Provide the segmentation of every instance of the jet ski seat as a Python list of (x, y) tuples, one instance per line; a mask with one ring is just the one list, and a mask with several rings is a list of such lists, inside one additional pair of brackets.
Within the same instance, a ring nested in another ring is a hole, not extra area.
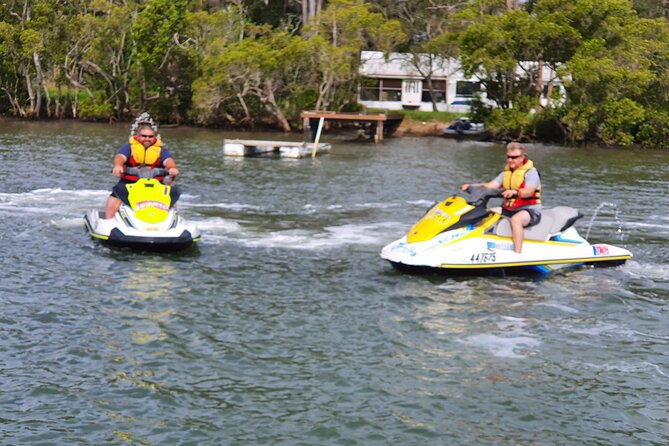
[[(552, 236), (568, 228), (574, 224), (576, 220), (584, 216), (576, 209), (565, 206), (559, 206), (552, 208), (546, 208), (542, 210), (540, 222), (536, 225), (525, 229), (525, 240), (531, 240), (546, 241)], [(511, 226), (508, 218), (502, 217), (494, 229), (494, 234), (503, 237), (511, 237)]]

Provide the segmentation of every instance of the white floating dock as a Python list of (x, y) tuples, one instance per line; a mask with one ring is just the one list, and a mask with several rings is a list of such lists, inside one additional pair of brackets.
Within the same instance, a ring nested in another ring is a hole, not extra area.
[(331, 145), (327, 143), (318, 143), (315, 147), (314, 153), (314, 143), (283, 141), (248, 140), (230, 139), (224, 139), (223, 153), (227, 156), (237, 156), (241, 157), (258, 156), (272, 154), (277, 154), (281, 157), (290, 158), (299, 158), (325, 153), (330, 151)]

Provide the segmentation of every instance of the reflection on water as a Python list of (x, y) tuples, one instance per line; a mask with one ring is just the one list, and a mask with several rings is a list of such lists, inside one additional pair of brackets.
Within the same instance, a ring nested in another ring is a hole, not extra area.
[[(3, 276), (0, 283), (3, 407), (0, 437), (5, 444), (131, 443), (146, 444), (444, 444), (534, 445), (539, 444), (666, 444), (668, 440), (666, 360), (669, 283), (669, 219), (663, 211), (669, 199), (656, 191), (669, 170), (665, 152), (565, 148), (540, 145), (530, 147), (530, 155), (541, 170), (545, 206), (577, 205), (585, 217), (576, 224), (582, 232), (591, 218), (590, 241), (615, 243), (632, 250), (635, 259), (621, 268), (573, 270), (542, 279), (414, 277), (397, 273), (379, 258), (380, 247), (401, 235), (428, 207), (466, 182), (487, 180), (500, 170), (505, 152), (502, 145), (405, 138), (376, 146), (334, 142), (332, 153), (316, 160), (222, 159), (222, 141), (222, 132), (192, 129), (166, 129), (162, 132), (181, 168), (181, 213), (204, 229), (198, 252), (165, 256), (107, 249), (90, 239), (83, 227), (83, 212), (102, 207), (115, 178), (108, 173), (114, 152), (128, 130), (121, 126), (44, 123), (9, 123), (0, 130), (0, 154), (5, 172), (0, 190), (0, 245)], [(595, 209), (603, 202), (617, 205), (619, 222), (613, 212)]]
[(119, 287), (121, 292), (128, 295), (130, 299), (160, 299), (169, 296), (176, 285), (175, 281), (179, 278), (179, 271), (173, 264), (169, 263), (158, 257), (149, 257), (146, 259), (141, 259), (136, 262), (127, 262), (127, 272), (120, 277), (118, 281)]

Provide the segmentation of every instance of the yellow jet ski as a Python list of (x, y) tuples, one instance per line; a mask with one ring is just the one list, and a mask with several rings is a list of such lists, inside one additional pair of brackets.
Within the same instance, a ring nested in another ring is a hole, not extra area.
[(92, 237), (109, 245), (140, 250), (166, 252), (184, 250), (200, 240), (200, 232), (196, 225), (186, 222), (175, 209), (170, 185), (162, 183), (155, 178), (169, 175), (167, 169), (157, 168), (141, 168), (127, 167), (126, 174), (139, 176), (138, 181), (126, 185), (128, 193), (115, 216), (106, 220), (104, 213), (93, 209), (85, 214), (84, 219), (86, 227)]
[(489, 210), (487, 204), (490, 198), (501, 196), (499, 190), (470, 187), (468, 198), (454, 195), (432, 207), (409, 231), (404, 237), (389, 244), (382, 249), (381, 256), (399, 270), (411, 273), (441, 273), (467, 275), (478, 274), (546, 274), (560, 269), (587, 265), (602, 266), (614, 266), (623, 264), (633, 256), (628, 250), (608, 244), (591, 244), (579, 235), (573, 224), (583, 216), (574, 208), (563, 206), (543, 209), (539, 224), (526, 228), (522, 253), (514, 253), (509, 220)]

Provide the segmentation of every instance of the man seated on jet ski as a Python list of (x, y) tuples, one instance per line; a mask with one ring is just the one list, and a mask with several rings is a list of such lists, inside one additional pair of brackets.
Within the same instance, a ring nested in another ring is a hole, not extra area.
[[(125, 168), (129, 166), (135, 167), (166, 168), (171, 177), (175, 178), (179, 175), (179, 171), (168, 149), (164, 147), (160, 138), (156, 136), (156, 131), (150, 123), (138, 123), (135, 135), (130, 138), (129, 142), (122, 146), (114, 157), (112, 174), (121, 178), (113, 188), (106, 205), (106, 218), (113, 218), (122, 203), (122, 198), (127, 196), (126, 184), (136, 182), (138, 177), (125, 174)], [(181, 192), (176, 186), (171, 186), (172, 203), (176, 202)]]
[[(510, 219), (514, 249), (515, 253), (521, 253), (524, 236), (524, 228), (539, 224), (541, 217), (541, 187), (540, 176), (532, 161), (527, 158), (525, 145), (516, 142), (512, 142), (507, 145), (506, 162), (505, 170), (494, 179), (486, 183), (475, 185), (486, 188), (497, 189), (502, 189), (502, 196), (504, 200), (502, 207), (497, 207), (490, 209), (494, 212), (499, 213)], [(465, 192), (471, 184), (465, 184), (460, 188)]]

